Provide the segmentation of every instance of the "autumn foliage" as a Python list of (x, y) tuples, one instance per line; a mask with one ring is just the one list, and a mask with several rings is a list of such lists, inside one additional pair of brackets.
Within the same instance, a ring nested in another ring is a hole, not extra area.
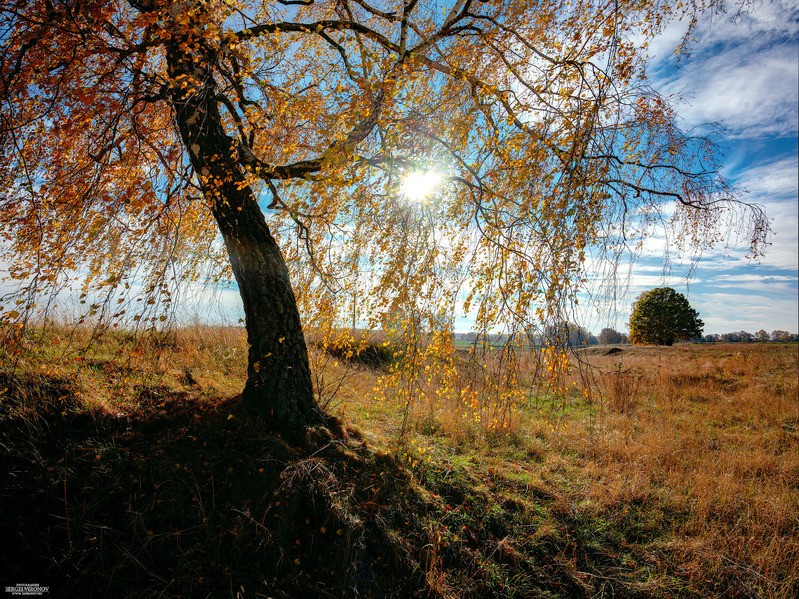
[(629, 323), (630, 333), (630, 341), (635, 344), (671, 345), (676, 341), (696, 339), (701, 338), (704, 324), (700, 318), (697, 311), (692, 308), (685, 296), (668, 287), (663, 287), (650, 290), (640, 295), (634, 304)]

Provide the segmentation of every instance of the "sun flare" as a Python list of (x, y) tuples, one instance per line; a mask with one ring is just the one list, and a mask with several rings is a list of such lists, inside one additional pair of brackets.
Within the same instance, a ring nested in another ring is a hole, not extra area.
[(431, 196), (444, 179), (443, 175), (433, 171), (413, 171), (405, 176), (400, 187), (400, 192), (409, 200), (421, 202)]

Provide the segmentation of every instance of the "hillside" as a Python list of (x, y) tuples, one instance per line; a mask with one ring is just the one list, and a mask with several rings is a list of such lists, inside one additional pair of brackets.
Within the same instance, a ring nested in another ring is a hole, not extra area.
[(316, 355), (315, 366), (329, 362), (327, 383), (338, 372), (337, 392), (326, 397), (327, 408), (340, 418), (341, 430), (313, 429), (303, 447), (291, 447), (264, 431), (237, 401), (242, 337), (235, 329), (182, 331), (169, 346), (119, 352), (131, 339), (106, 340), (78, 358), (51, 342), (5, 366), (0, 374), (0, 530), (4, 585), (31, 581), (50, 587), (52, 596), (161, 597), (791, 597), (799, 594), (799, 413), (796, 345), (750, 344), (630, 348), (611, 354), (599, 347), (582, 354), (593, 366), (601, 396), (530, 400), (505, 431), (461, 424), (429, 406), (406, 407), (368, 395), (381, 371)]

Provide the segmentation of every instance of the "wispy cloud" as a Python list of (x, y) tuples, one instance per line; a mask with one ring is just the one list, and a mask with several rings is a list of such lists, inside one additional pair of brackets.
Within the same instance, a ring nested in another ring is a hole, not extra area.
[[(699, 55), (709, 55), (717, 51), (711, 47), (715, 44), (735, 44), (746, 40), (749, 49), (764, 47), (780, 41), (793, 39), (799, 31), (799, 6), (792, 0), (761, 0), (732, 13), (716, 13), (708, 10), (700, 16), (692, 36), (693, 41), (688, 48), (688, 55), (695, 59)], [(649, 51), (651, 66), (655, 68), (675, 60), (675, 49), (685, 36), (688, 26), (687, 21), (674, 21), (650, 44)]]
[(779, 135), (788, 135), (797, 131), (796, 106), (799, 96), (799, 62), (793, 45), (781, 44), (757, 51), (738, 46), (704, 60), (691, 62), (663, 87), (663, 92), (683, 96), (685, 102), (677, 109), (688, 128), (710, 123), (720, 123), (726, 128), (728, 137), (751, 138)]
[(788, 157), (750, 167), (739, 173), (737, 177), (737, 184), (751, 194), (755, 198), (763, 201), (771, 199), (791, 199), (796, 197), (799, 184), (797, 177), (799, 170), (799, 161), (796, 156)]
[(730, 283), (743, 284), (751, 283), (776, 282), (796, 282), (796, 278), (791, 276), (783, 275), (775, 275), (744, 273), (740, 274), (726, 274), (718, 275), (712, 280), (717, 284), (722, 284), (726, 285)]
[(733, 138), (760, 138), (777, 135), (790, 135), (797, 131), (796, 107), (799, 100), (799, 53), (795, 39), (799, 26), (799, 9), (794, 2), (760, 2), (734, 19), (726, 15), (704, 14), (694, 34), (697, 42), (691, 46), (691, 54), (678, 62), (672, 51), (685, 33), (686, 24), (678, 22), (670, 25), (651, 47), (653, 83), (661, 92), (684, 98), (684, 103), (678, 106), (678, 113), (688, 128), (709, 123), (719, 123), (727, 128), (727, 136)]
[[(722, 333), (740, 330), (752, 332), (762, 329), (769, 331), (780, 329), (796, 332), (799, 328), (799, 317), (796, 310), (796, 297), (777, 297), (770, 295), (749, 293), (745, 294), (720, 292), (701, 295), (692, 300), (692, 304), (698, 311), (705, 324), (705, 333)], [(736, 318), (730, 319), (730, 313), (734, 313)]]

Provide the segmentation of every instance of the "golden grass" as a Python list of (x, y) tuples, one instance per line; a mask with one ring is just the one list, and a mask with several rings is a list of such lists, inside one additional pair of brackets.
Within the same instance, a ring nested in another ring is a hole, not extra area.
[[(663, 348), (627, 348), (614, 356), (597, 347), (580, 352), (583, 376), (573, 375), (566, 394), (546, 395), (546, 387), (532, 386), (537, 360), (523, 356), (516, 362), (518, 379), (528, 386), (525, 396), (503, 396), (498, 356), (476, 360), (461, 353), (455, 363), (459, 375), (457, 383), (440, 376), (411, 383), (417, 401), (392, 401), (390, 394), (375, 392), (388, 368), (375, 369), (312, 346), (311, 361), (320, 402), (349, 425), (360, 428), (371, 445), (400, 451), (411, 467), (427, 459), (450, 460), (461, 454), (492, 480), (524, 481), (528, 501), (546, 493), (568, 518), (607, 522), (625, 545), (682, 580), (683, 590), (664, 586), (662, 594), (723, 594), (787, 599), (799, 591), (799, 345), (771, 343), (686, 345)], [(136, 410), (156, 399), (160, 387), (202, 400), (238, 394), (245, 383), (246, 339), (242, 328), (194, 326), (160, 337), (109, 335), (86, 351), (78, 350), (86, 339), (51, 332), (30, 345), (29, 352), (14, 363), (29, 375), (61, 376), (74, 382), (86, 406), (117, 414)], [(441, 576), (432, 560), (428, 576)], [(437, 385), (454, 387), (442, 395)]]
[[(677, 568), (694, 590), (728, 588), (732, 595), (788, 598), (799, 588), (799, 346), (779, 344), (712, 344), (653, 348), (626, 348), (621, 354), (607, 355), (600, 348), (583, 352), (580, 359), (590, 364), (593, 402), (584, 401), (579, 392), (555, 400), (539, 397), (516, 409), (512, 424), (500, 434), (458, 417), (456, 405), (433, 406), (427, 398), (410, 410), (419, 444), (440, 444), (482, 457), (494, 469), (512, 471), (518, 464), (519, 446), (540, 461), (530, 476), (561, 492), (573, 509), (607, 520), (635, 545), (637, 531), (660, 527), (658, 541), (644, 549), (665, 567)], [(368, 431), (377, 426), (383, 436), (399, 423), (398, 408), (376, 408), (367, 396), (343, 407), (338, 414)], [(584, 378), (574, 376), (574, 386), (585, 385)]]
[(55, 377), (68, 381), (84, 408), (119, 415), (135, 412), (157, 400), (160, 392), (179, 392), (200, 400), (236, 395), (243, 387), (246, 375), (247, 346), (245, 329), (238, 327), (192, 326), (165, 333), (143, 333), (136, 335), (122, 331), (107, 332), (95, 340), (89, 328), (32, 330), (24, 343), (24, 351), (14, 355), (0, 355), (0, 366), (6, 371), (23, 373), (28, 377), (47, 379)]
[[(663, 548), (674, 559), (679, 559), (690, 578), (733, 579), (751, 596), (789, 596), (799, 586), (799, 388), (797, 384), (797, 346), (746, 344), (634, 349), (611, 358), (595, 354), (588, 359), (601, 373), (598, 378), (631, 376), (640, 382), (626, 388), (633, 395), (623, 400), (613, 385), (599, 417), (600, 427), (579, 420), (552, 441), (555, 461), (566, 460), (584, 482), (578, 495), (611, 513), (633, 504), (659, 506), (681, 515), (669, 545)], [(579, 459), (563, 458), (566, 449), (579, 452)]]

